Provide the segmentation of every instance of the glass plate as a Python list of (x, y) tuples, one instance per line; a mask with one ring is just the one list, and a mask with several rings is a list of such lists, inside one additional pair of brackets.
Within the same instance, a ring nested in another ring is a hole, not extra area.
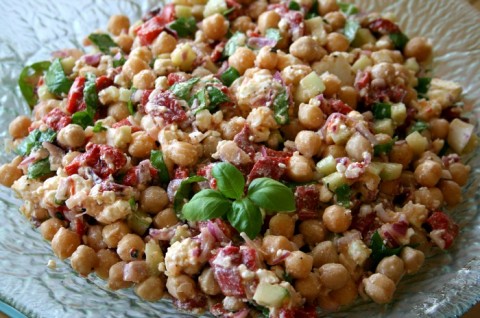
[[(130, 291), (110, 292), (105, 286), (105, 282), (95, 278), (85, 279), (75, 274), (68, 263), (60, 261), (54, 257), (49, 245), (18, 211), (19, 202), (8, 189), (0, 186), (0, 218), (2, 222), (0, 229), (0, 299), (31, 317), (192, 317), (177, 312), (168, 301), (149, 303), (141, 301)], [(137, 0), (112, 1), (108, 0), (1, 0), (0, 11), (4, 13), (0, 22), (0, 138), (6, 138), (8, 122), (18, 115), (30, 111), (20, 96), (16, 83), (19, 74), (24, 65), (49, 58), (51, 52), (58, 49), (80, 46), (81, 41), (89, 32), (106, 26), (109, 15), (122, 12), (134, 20), (159, 1)], [(461, 315), (480, 299), (480, 222), (479, 211), (480, 195), (477, 190), (480, 182), (480, 153), (478, 151), (468, 159), (473, 169), (473, 176), (464, 192), (465, 202), (454, 210), (453, 217), (463, 228), (455, 244), (448, 252), (439, 252), (429, 258), (420, 273), (403, 279), (399, 285), (393, 303), (383, 306), (362, 302), (329, 316), (342, 317), (379, 317), (387, 315), (391, 317), (451, 317)], [(473, 101), (480, 100), (480, 40), (480, 13), (462, 1), (408, 1), (364, 0), (359, 2), (364, 10), (389, 11), (395, 13), (403, 30), (410, 36), (423, 35), (433, 39), (435, 55), (432, 72), (437, 76), (461, 83), (465, 90), (467, 107), (472, 110), (472, 117), (479, 118), (480, 106), (473, 108)], [(1, 151), (0, 158), (2, 163), (12, 158), (12, 154)], [(49, 269), (46, 265), (51, 258), (57, 262), (57, 269)]]

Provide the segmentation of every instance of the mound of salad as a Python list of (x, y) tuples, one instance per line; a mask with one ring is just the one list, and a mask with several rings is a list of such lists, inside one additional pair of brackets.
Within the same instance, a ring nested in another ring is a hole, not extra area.
[(13, 189), (23, 201), (21, 212), (37, 226), (59, 259), (70, 259), (72, 268), (84, 277), (95, 273), (113, 290), (132, 287), (139, 297), (152, 302), (168, 297), (179, 310), (197, 313), (208, 311), (219, 317), (316, 317), (318, 311), (340, 310), (358, 299), (370, 299), (379, 304), (391, 303), (399, 280), (420, 270), (431, 248), (449, 249), (460, 231), (446, 210), (462, 202), (462, 187), (467, 184), (471, 168), (460, 157), (476, 148), (475, 128), (463, 111), (462, 86), (449, 80), (427, 77), (432, 55), (432, 42), (424, 37), (405, 35), (390, 13), (366, 13), (354, 5), (333, 0), (176, 0), (151, 11), (133, 24), (126, 15), (111, 15), (106, 31), (91, 33), (83, 42), (90, 50), (68, 49), (54, 52), (51, 59), (26, 66), (19, 76), (19, 88), (32, 110), (31, 116), (19, 116), (9, 124), (9, 150), (17, 154), (13, 161), (0, 167), (0, 183)]

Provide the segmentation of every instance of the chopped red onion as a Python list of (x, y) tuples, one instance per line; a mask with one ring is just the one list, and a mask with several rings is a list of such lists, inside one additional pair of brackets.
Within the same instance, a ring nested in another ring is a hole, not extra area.
[(150, 229), (149, 231), (149, 235), (154, 239), (161, 241), (169, 241), (175, 235), (176, 229), (176, 226), (160, 229)]
[(94, 54), (91, 54), (83, 56), (83, 59), (85, 63), (91, 66), (98, 66), (99, 62), (100, 64), (100, 58), (101, 60), (102, 53), (98, 53)]
[(277, 44), (277, 41), (274, 39), (269, 38), (265, 37), (251, 37), (247, 40), (247, 44), (248, 46), (253, 48), (254, 49), (259, 49), (266, 46), (273, 47)]

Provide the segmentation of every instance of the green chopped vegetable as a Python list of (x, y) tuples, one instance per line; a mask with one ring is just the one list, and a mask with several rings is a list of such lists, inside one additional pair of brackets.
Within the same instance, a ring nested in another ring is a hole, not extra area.
[(415, 88), (420, 98), (424, 98), (426, 95), (430, 87), (430, 85), (432, 78), (426, 77), (422, 77), (418, 78), (418, 83), (416, 87)]
[(95, 80), (96, 80), (96, 76), (91, 73), (87, 73), (87, 78), (83, 92), (84, 99), (86, 104), (86, 109), (82, 111), (77, 112), (72, 115), (72, 123), (79, 125), (84, 129), (89, 126), (93, 126), (94, 122), (94, 117), (96, 113), (98, 106), (98, 97)]
[[(130, 114), (133, 115), (135, 114), (135, 107), (133, 103), (132, 99), (130, 96), (130, 98), (127, 103), (127, 107), (129, 111)], [(131, 95), (132, 97), (137, 90), (135, 87), (132, 87), (130, 91), (131, 91)]]
[(17, 155), (26, 156), (30, 154), (32, 150), (42, 147), (42, 142), (49, 142), (51, 143), (55, 141), (57, 134), (54, 130), (48, 129), (43, 132), (37, 129), (33, 130), (28, 136), (23, 139), (21, 143), (16, 150)]
[(152, 165), (155, 169), (157, 169), (159, 177), (161, 183), (166, 184), (170, 181), (170, 179), (167, 166), (166, 166), (163, 155), (163, 152), (158, 150), (152, 150), (151, 152), (150, 161)]
[(354, 40), (358, 30), (360, 29), (360, 24), (356, 21), (352, 19), (348, 19), (346, 22), (344, 29), (344, 33), (348, 40), (351, 42)]
[(229, 87), (236, 79), (240, 77), (240, 73), (235, 68), (230, 66), (220, 77), (221, 80), (223, 84)]
[(26, 101), (31, 108), (36, 105), (38, 101), (38, 97), (35, 90), (39, 79), (49, 68), (52, 62), (46, 61), (41, 61), (28, 66), (24, 67), (19, 77), (18, 84), (21, 92)]
[(51, 173), (50, 166), (49, 157), (39, 160), (34, 163), (30, 164), (27, 171), (27, 175), (29, 179), (36, 179)]
[(227, 16), (234, 11), (235, 11), (236, 8), (235, 7), (231, 7), (229, 8), (222, 13), (224, 14), (222, 15)]
[(93, 132), (96, 133), (98, 133), (102, 131), (106, 131), (107, 129), (108, 128), (104, 127), (101, 121), (97, 121), (99, 122), (96, 122), (93, 128)]
[(88, 38), (93, 44), (97, 46), (100, 51), (105, 54), (110, 54), (111, 50), (110, 49), (114, 47), (118, 47), (118, 46), (108, 34), (96, 33), (91, 33)]
[(395, 142), (393, 139), (388, 142), (383, 144), (379, 144), (374, 146), (374, 155), (377, 156), (383, 153), (384, 154), (388, 154), (392, 149)]
[(390, 248), (385, 245), (383, 240), (377, 230), (373, 235), (371, 239), (371, 242), (370, 247), (372, 251), (371, 257), (372, 257), (375, 263), (376, 264), (381, 261), (384, 257), (386, 257), (394, 255), (398, 255), (401, 251), (403, 247), (404, 246), (402, 246), (395, 248)]
[(288, 4), (288, 9), (298, 11), (301, 9), (300, 4), (294, 1), (290, 1), (289, 6)]
[(223, 58), (227, 58), (233, 54), (239, 46), (243, 46), (246, 38), (245, 34), (241, 32), (235, 32), (230, 38), (227, 42), (223, 50), (222, 54)]
[(306, 14), (305, 19), (310, 19), (319, 16), (319, 7), (318, 1), (313, 1), (313, 4), (309, 12)]
[(178, 98), (185, 100), (187, 100), (189, 96), (191, 90), (194, 85), (199, 81), (199, 77), (194, 77), (186, 81), (180, 82), (178, 82), (172, 85), (169, 90), (173, 92)]
[(421, 121), (417, 121), (411, 126), (409, 130), (409, 134), (414, 132), (416, 131), (420, 133), (429, 127), (429, 124), (425, 122)]
[(144, 235), (150, 226), (153, 220), (152, 219), (146, 212), (141, 211), (137, 209), (132, 209), (132, 213), (128, 216), (127, 221), (128, 226), (137, 234), (140, 235)]
[(174, 21), (169, 24), (168, 25), (169, 28), (176, 31), (178, 36), (182, 38), (194, 35), (197, 29), (196, 25), (196, 21), (194, 17), (184, 18), (185, 17), (180, 17)]
[(123, 55), (119, 58), (121, 59), (114, 59), (112, 65), (113, 63), (113, 67), (116, 68), (120, 66), (123, 66), (125, 64), (126, 60), (124, 56)]
[(198, 101), (198, 107), (195, 108), (195, 114), (202, 110), (206, 109), (212, 112), (221, 104), (225, 102), (229, 102), (230, 100), (228, 96), (216, 87), (209, 85), (204, 88), (198, 91), (193, 97), (190, 103), (191, 105), (196, 98)]
[(375, 103), (372, 108), (373, 114), (376, 120), (377, 119), (381, 119), (390, 118), (391, 116), (391, 104), (387, 103)]
[(214, 165), (212, 171), (212, 175), (216, 180), (219, 191), (226, 197), (232, 199), (239, 199), (243, 196), (244, 192), (245, 181), (243, 176), (241, 172), (232, 165), (228, 163), (222, 162)]
[(397, 33), (391, 33), (389, 34), (389, 38), (391, 39), (394, 45), (395, 49), (399, 50), (403, 50), (406, 44), (408, 43), (409, 39), (404, 33), (400, 32), (395, 32)]
[(347, 184), (343, 184), (336, 188), (335, 192), (336, 196), (336, 200), (338, 204), (347, 208), (349, 208), (351, 204), (351, 189), (349, 185)]
[(68, 78), (65, 73), (62, 66), (60, 59), (55, 59), (51, 64), (48, 69), (45, 76), (45, 82), (47, 86), (48, 91), (58, 96), (62, 94), (67, 94), (70, 88), (73, 83), (73, 81)]
[(338, 2), (339, 7), (342, 12), (349, 16), (349, 15), (353, 15), (358, 13), (359, 11), (357, 7), (353, 4), (347, 3)]
[(273, 102), (273, 105), (274, 117), (277, 123), (281, 125), (288, 124), (289, 122), (289, 116), (288, 112), (289, 108), (289, 97), (285, 88), (282, 88), (275, 98)]
[(182, 219), (184, 219), (184, 218), (181, 212), (183, 207), (190, 196), (191, 192), (191, 187), (193, 183), (201, 182), (206, 180), (204, 177), (200, 176), (192, 176), (188, 178), (183, 180), (180, 184), (174, 197), (174, 209), (178, 216)]

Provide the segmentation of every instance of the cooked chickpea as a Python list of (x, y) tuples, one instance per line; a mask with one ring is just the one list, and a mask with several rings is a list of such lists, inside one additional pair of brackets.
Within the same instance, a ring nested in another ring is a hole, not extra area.
[(319, 11), (322, 16), (323, 16), (331, 12), (338, 11), (339, 9), (339, 7), (336, 0), (319, 0)]
[(373, 151), (372, 145), (368, 139), (358, 132), (355, 132), (350, 138), (346, 144), (345, 149), (349, 157), (353, 159), (358, 162), (360, 162), (364, 160), (366, 154), (372, 155)]
[(341, 206), (337, 205), (332, 205), (327, 207), (324, 212), (322, 218), (324, 224), (329, 231), (336, 233), (340, 233), (344, 232), (349, 228), (351, 224), (352, 218), (350, 211)]
[(453, 163), (449, 165), (449, 170), (452, 176), (452, 180), (456, 182), (459, 186), (463, 186), (467, 183), (471, 168), (467, 165), (465, 165), (461, 163)]
[(325, 90), (323, 92), (324, 95), (328, 97), (332, 97), (336, 94), (338, 93), (341, 88), (341, 82), (339, 78), (335, 75), (327, 72), (327, 73), (322, 74), (321, 78), (325, 86)]
[(130, 52), (133, 45), (134, 40), (133, 37), (127, 34), (121, 34), (115, 38), (115, 41), (117, 44), (121, 49), (123, 51), (128, 54)]
[(7, 187), (11, 187), (15, 181), (22, 177), (23, 173), (21, 169), (18, 169), (15, 165), (11, 164), (5, 164), (1, 166), (0, 167), (0, 184), (1, 184)]
[(313, 162), (309, 159), (303, 156), (298, 154), (294, 154), (288, 162), (286, 172), (287, 176), (293, 181), (298, 182), (307, 182), (313, 179)]
[(249, 30), (254, 30), (256, 26), (252, 21), (252, 19), (248, 16), (240, 16), (233, 21), (232, 30), (235, 31), (239, 31), (245, 33)]
[(97, 252), (98, 261), (99, 260), (97, 265), (95, 268), (95, 272), (98, 277), (104, 280), (108, 279), (109, 275), (109, 271), (112, 266), (117, 263), (121, 261), (117, 254), (113, 251), (108, 249), (102, 249)]
[(325, 227), (323, 225), (320, 220), (311, 219), (313, 220), (306, 220), (301, 222), (299, 226), (299, 232), (302, 234), (305, 241), (308, 245), (313, 246), (321, 242), (325, 239), (326, 233)]
[(312, 269), (313, 261), (312, 256), (300, 251), (293, 251), (285, 260), (285, 268), (286, 272), (294, 278), (297, 279), (303, 278), (307, 278)]
[(277, 252), (280, 250), (294, 251), (294, 248), (291, 242), (287, 238), (283, 236), (268, 235), (263, 238), (262, 243), (262, 248), (266, 253), (265, 258), (268, 264), (271, 264), (273, 260), (277, 259)]
[(192, 166), (196, 163), (198, 159), (198, 155), (197, 148), (193, 145), (187, 142), (181, 141), (175, 141), (169, 145), (167, 149), (166, 154), (174, 163), (180, 166)]
[(153, 89), (155, 85), (155, 83), (156, 76), (154, 72), (155, 71), (150, 70), (143, 70), (133, 76), (133, 86), (138, 89), (144, 89), (142, 90)]
[(39, 228), (42, 235), (45, 240), (51, 241), (60, 228), (64, 227), (64, 222), (56, 218), (50, 218), (42, 223)]
[(130, 115), (130, 112), (128, 108), (127, 103), (123, 102), (116, 102), (113, 104), (109, 105), (108, 110), (108, 115), (114, 118), (117, 122), (122, 120), (126, 118)]
[(81, 126), (74, 124), (70, 124), (63, 128), (62, 128), (58, 134), (57, 140), (62, 146), (72, 148), (78, 148), (84, 145), (86, 140), (85, 132)]
[(260, 68), (272, 70), (276, 68), (278, 60), (278, 56), (276, 52), (273, 52), (271, 47), (266, 46), (262, 48), (261, 48), (257, 55), (255, 62), (255, 66), (259, 67)]
[(319, 269), (320, 281), (322, 285), (329, 289), (335, 290), (344, 287), (350, 278), (350, 275), (347, 269), (343, 265), (335, 263), (330, 263), (322, 265)]
[(103, 226), (99, 225), (92, 225), (88, 227), (87, 235), (86, 239), (88, 246), (92, 247), (95, 251), (99, 251), (101, 249), (107, 248), (106, 244), (103, 240), (102, 232), (103, 228)]
[(257, 24), (258, 30), (262, 33), (260, 34), (265, 34), (266, 30), (270, 28), (278, 28), (278, 23), (280, 22), (281, 18), (279, 14), (272, 10), (273, 11), (267, 11), (262, 13), (258, 18)]
[(124, 15), (112, 15), (109, 20), (108, 23), (107, 30), (114, 35), (119, 35), (122, 33), (127, 33), (129, 28), (130, 28), (130, 21), (128, 17)]
[(22, 115), (21, 115), (17, 117), (9, 124), (9, 134), (15, 139), (19, 138), (26, 137), (29, 133), (28, 129), (32, 123), (30, 118), (26, 116)]
[(344, 146), (340, 145), (330, 145), (325, 148), (322, 154), (323, 157), (327, 157), (330, 155), (331, 155), (335, 158), (347, 157), (347, 154)]
[(423, 37), (415, 37), (410, 39), (406, 45), (404, 49), (404, 55), (408, 58), (414, 57), (419, 62), (423, 62), (427, 60), (431, 56), (432, 52), (432, 45), (429, 40)]
[(329, 295), (330, 295), (331, 299), (339, 305), (342, 306), (348, 305), (354, 302), (354, 301), (357, 297), (358, 293), (358, 289), (357, 286), (351, 277), (343, 287), (336, 290), (331, 291)]
[(435, 186), (440, 179), (442, 174), (442, 166), (438, 162), (431, 160), (426, 160), (418, 165), (414, 173), (415, 178), (418, 183), (423, 186), (430, 187)]
[(342, 34), (334, 32), (329, 34), (328, 33), (326, 47), (327, 49), (330, 53), (335, 52), (344, 52), (348, 50), (350, 44), (348, 39)]
[(146, 261), (142, 260), (135, 260), (137, 261), (132, 261), (127, 263), (125, 268), (124, 269), (124, 280), (130, 282), (139, 283), (143, 281), (149, 277), (150, 276), (150, 272), (149, 267)]
[(80, 238), (77, 233), (65, 228), (61, 227), (55, 234), (51, 242), (52, 249), (56, 256), (63, 260), (71, 256), (80, 244)]
[(389, 158), (391, 162), (395, 163), (399, 163), (402, 164), (404, 169), (408, 167), (413, 158), (413, 152), (406, 142), (401, 142), (403, 143), (395, 143), (392, 148), (392, 149), (389, 154)]
[(313, 273), (309, 273), (307, 277), (296, 280), (294, 286), (295, 290), (301, 294), (309, 303), (313, 303), (320, 293), (321, 289), (321, 284), (320, 286), (318, 275)]
[(144, 190), (141, 194), (140, 201), (140, 206), (143, 211), (150, 213), (155, 214), (159, 212), (165, 208), (169, 201), (166, 191), (162, 188), (158, 186), (150, 186)]
[(216, 280), (215, 279), (214, 274), (212, 268), (208, 267), (202, 271), (202, 272), (198, 279), (200, 289), (206, 294), (212, 296), (217, 295), (221, 293), (221, 290)]
[(384, 275), (379, 273), (376, 273), (367, 278), (363, 280), (364, 285), (366, 294), (375, 302), (379, 304), (383, 304), (387, 303), (391, 301), (396, 288), (395, 283), (391, 279)]
[(338, 262), (338, 255), (335, 247), (332, 241), (325, 241), (318, 244), (314, 247), (312, 251), (313, 261), (313, 266), (316, 268), (328, 263), (334, 263)]
[(117, 252), (121, 259), (125, 261), (129, 261), (142, 259), (144, 252), (145, 248), (145, 244), (141, 237), (135, 234), (126, 234), (118, 243)]
[(422, 187), (414, 192), (414, 202), (425, 205), (429, 209), (433, 210), (441, 207), (444, 201), (444, 198), (442, 192), (439, 188), (432, 188)]
[(179, 221), (173, 209), (172, 208), (168, 208), (161, 211), (154, 217), (153, 221), (153, 225), (157, 228), (164, 228), (172, 226), (178, 223)]
[(317, 61), (323, 58), (326, 54), (326, 52), (316, 40), (310, 36), (303, 36), (298, 39), (293, 43), (291, 45), (289, 49), (290, 54), (306, 62), (310, 62)]
[(304, 157), (309, 158), (316, 156), (319, 152), (321, 148), (322, 144), (322, 140), (319, 134), (312, 131), (307, 130), (303, 130), (298, 133), (295, 139), (295, 145), (297, 149)]
[(149, 135), (149, 134), (144, 131), (140, 131), (132, 134), (132, 141), (128, 148), (128, 152), (132, 157), (141, 158), (146, 158), (150, 156), (151, 151), (155, 146), (155, 142)]
[(80, 245), (71, 256), (71, 264), (72, 268), (82, 276), (86, 276), (91, 273), (98, 264), (99, 261), (96, 253), (91, 247), (84, 245)]
[(152, 53), (155, 57), (161, 54), (170, 53), (176, 48), (177, 43), (177, 39), (173, 36), (164, 31), (160, 33), (160, 34), (154, 41), (152, 44)]
[(230, 56), (228, 60), (230, 66), (235, 67), (233, 68), (237, 69), (240, 74), (244, 74), (246, 70), (253, 67), (256, 57), (255, 53), (251, 50), (245, 47), (238, 47), (235, 52), (235, 53)]
[(103, 240), (107, 245), (110, 248), (115, 248), (117, 247), (119, 242), (123, 237), (129, 233), (130, 233), (130, 229), (126, 222), (122, 221), (118, 221), (113, 223), (112, 223), (105, 226), (102, 230), (102, 234)]
[[(189, 43), (179, 43), (171, 54), (171, 61), (173, 65), (177, 67), (182, 71), (191, 71), (194, 67), (194, 63), (197, 58), (197, 53), (194, 51)], [(161, 75), (167, 75), (166, 73)]]
[(315, 106), (310, 104), (300, 104), (298, 112), (298, 119), (301, 124), (307, 129), (316, 130), (321, 128), (325, 121), (323, 112), (319, 106)]
[(293, 236), (295, 227), (295, 223), (293, 219), (288, 214), (278, 213), (271, 218), (269, 222), (269, 227), (271, 236), (272, 235), (277, 235), (284, 236), (290, 240)]
[(350, 86), (342, 86), (339, 91), (338, 94), (338, 98), (348, 105), (354, 109), (356, 109), (358, 97), (358, 93), (354, 87)]
[(432, 140), (437, 139), (446, 139), (448, 135), (449, 127), (449, 123), (446, 119), (440, 118), (433, 118), (429, 123)]
[(196, 287), (194, 280), (190, 277), (186, 275), (180, 275), (178, 276), (171, 276), (167, 278), (166, 286), (168, 291), (171, 296), (181, 301), (185, 301), (191, 299), (195, 296), (197, 292)]
[(449, 180), (441, 180), (438, 185), (438, 186), (441, 191), (443, 195), (444, 201), (450, 206), (454, 206), (460, 203), (462, 200), (461, 188), (460, 187), (456, 182)]
[(226, 34), (228, 30), (228, 22), (222, 14), (216, 13), (204, 19), (202, 23), (202, 29), (205, 35), (208, 39), (215, 40), (221, 40)]
[(346, 19), (344, 14), (338, 11), (334, 11), (326, 14), (324, 18), (328, 23), (331, 27), (333, 31), (343, 28), (346, 22)]
[(376, 271), (378, 273), (384, 274), (386, 276), (396, 283), (400, 280), (403, 275), (405, 271), (404, 264), (403, 260), (397, 256), (393, 255), (388, 257), (383, 258), (377, 266)]
[(127, 78), (128, 79), (133, 79), (134, 76), (143, 70), (147, 70), (150, 68), (147, 62), (138, 57), (132, 56), (128, 58), (128, 59), (125, 63), (122, 68), (122, 72)]
[(135, 286), (134, 290), (137, 295), (141, 298), (147, 301), (153, 302), (162, 299), (163, 295), (164, 295), (165, 283), (163, 279), (157, 276), (151, 276), (145, 280)]
[(123, 261), (121, 261), (111, 266), (109, 270), (108, 281), (108, 286), (111, 290), (115, 290), (127, 288), (131, 287), (133, 284), (132, 282), (128, 282), (124, 280), (124, 269), (127, 263)]
[(423, 252), (419, 250), (407, 246), (402, 249), (400, 256), (404, 263), (406, 273), (409, 274), (413, 274), (417, 272), (422, 266), (424, 262), (425, 258), (425, 256)]

